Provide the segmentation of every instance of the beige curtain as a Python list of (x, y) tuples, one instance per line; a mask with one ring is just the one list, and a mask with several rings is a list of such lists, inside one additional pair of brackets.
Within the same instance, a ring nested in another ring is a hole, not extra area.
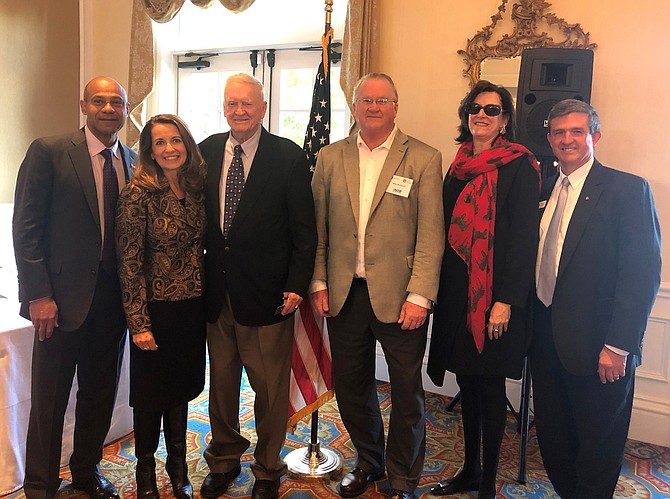
[(343, 40), (343, 47), (340, 84), (350, 106), (352, 102), (353, 89), (358, 80), (367, 73), (371, 72), (378, 42), (378, 11), (381, 0), (349, 0), (347, 10)]
[(144, 109), (146, 99), (153, 90), (154, 74), (154, 54), (153, 33), (150, 19), (147, 15), (144, 3), (147, 0), (134, 0), (133, 6), (130, 49), (128, 98), (130, 106), (130, 118), (126, 132), (126, 143), (132, 147), (136, 146), (139, 140), (139, 134), (146, 120)]
[[(154, 21), (162, 23), (170, 21), (179, 11), (183, 5), (185, 0), (144, 0), (142, 2), (145, 6), (147, 15)], [(218, 0), (224, 7), (236, 13), (242, 12), (251, 6), (255, 0)], [(195, 5), (201, 8), (209, 8), (214, 4), (215, 0), (189, 0)]]

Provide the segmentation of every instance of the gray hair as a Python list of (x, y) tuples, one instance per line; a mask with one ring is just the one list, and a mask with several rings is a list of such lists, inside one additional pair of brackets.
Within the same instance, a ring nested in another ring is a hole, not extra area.
[(600, 131), (600, 121), (597, 113), (593, 107), (582, 101), (575, 99), (565, 99), (554, 105), (550, 111), (547, 119), (549, 126), (549, 130), (551, 130), (551, 121), (556, 118), (562, 117), (572, 113), (578, 113), (587, 114), (589, 119), (589, 129), (591, 134), (595, 133)]
[(242, 72), (231, 75), (227, 80), (224, 87), (224, 94), (226, 89), (230, 83), (237, 82), (249, 84), (256, 86), (258, 90), (265, 100), (264, 88), (262, 84), (258, 79), (247, 73)]
[(353, 100), (355, 103), (358, 99), (359, 94), (359, 90), (362, 84), (367, 81), (372, 79), (383, 80), (387, 81), (391, 86), (393, 90), (395, 103), (398, 101), (398, 93), (395, 85), (391, 77), (384, 73), (378, 73), (374, 72), (366, 75), (361, 78), (360, 79), (355, 86), (353, 92)]

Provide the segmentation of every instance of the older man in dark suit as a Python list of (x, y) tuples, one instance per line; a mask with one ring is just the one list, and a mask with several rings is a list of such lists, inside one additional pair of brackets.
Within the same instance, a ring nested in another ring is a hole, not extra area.
[(31, 407), (26, 449), (25, 493), (28, 499), (54, 498), (60, 484), (59, 472), (63, 422), (73, 378), (76, 368), (78, 387), (73, 453), (69, 462), (74, 486), (95, 498), (119, 497), (116, 488), (101, 475), (99, 467), (104, 441), (110, 426), (125, 338), (126, 326), (121, 301), (114, 248), (114, 218), (118, 193), (129, 178), (131, 162), (137, 155), (118, 140), (118, 132), (124, 125), (129, 109), (125, 88), (111, 78), (98, 77), (86, 84), (80, 106), (86, 118), (86, 127), (73, 133), (34, 140), (29, 149), (18, 173), (13, 223), (13, 236), (19, 279), (21, 314), (33, 322), (35, 329), (32, 370)]
[(245, 73), (230, 76), (224, 89), (224, 112), (232, 132), (210, 136), (199, 145), (208, 168), (206, 200), (208, 227), (206, 246), (206, 288), (211, 385), (209, 409), (213, 437), (204, 454), (210, 470), (201, 487), (201, 495), (208, 499), (222, 495), (240, 472), (240, 458), (251, 443), (239, 432), (239, 392), (242, 367), (246, 369), (250, 384), (256, 393), (254, 412), (258, 439), (251, 468), (256, 478), (252, 493), (253, 499), (278, 498), (279, 479), (287, 469), (279, 455), (284, 443), (288, 413), (289, 384), (293, 337), (293, 314), (306, 294), (313, 270), (316, 242), (316, 232), (309, 169), (304, 151), (291, 141), (268, 133), (261, 125), (267, 107), (260, 82)]
[(537, 297), (534, 315), (535, 336), (531, 356), (538, 441), (548, 475), (561, 498), (612, 498), (620, 471), (633, 403), (635, 368), (640, 364), (643, 335), (660, 282), (661, 257), (659, 225), (650, 188), (645, 179), (605, 167), (594, 159), (594, 147), (601, 136), (598, 116), (591, 106), (575, 99), (557, 103), (549, 114), (549, 141), (560, 166), (558, 176), (547, 183), (540, 206), (543, 210), (537, 266)]

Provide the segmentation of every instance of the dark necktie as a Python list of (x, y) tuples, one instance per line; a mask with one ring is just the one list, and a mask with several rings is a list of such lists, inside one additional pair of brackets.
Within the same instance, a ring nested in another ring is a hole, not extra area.
[(100, 154), (104, 157), (103, 178), (104, 221), (104, 234), (102, 254), (102, 265), (105, 271), (111, 275), (116, 275), (115, 237), (114, 234), (116, 209), (119, 192), (118, 189), (118, 181), (112, 159), (112, 151), (109, 149), (104, 149)]
[(227, 236), (230, 227), (238, 205), (244, 185), (244, 169), (242, 161), (243, 148), (239, 144), (234, 147), (233, 158), (226, 177), (225, 203), (224, 212), (223, 235)]
[(553, 301), (553, 297), (556, 281), (556, 260), (558, 253), (558, 237), (562, 219), (567, 199), (569, 183), (568, 177), (564, 177), (559, 194), (556, 206), (550, 221), (545, 238), (540, 266), (537, 288), (537, 295), (540, 300), (545, 306), (549, 307)]

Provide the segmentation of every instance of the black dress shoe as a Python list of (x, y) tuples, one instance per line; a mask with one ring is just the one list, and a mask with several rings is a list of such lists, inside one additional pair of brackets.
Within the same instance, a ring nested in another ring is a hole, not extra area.
[(364, 493), (367, 489), (370, 483), (374, 482), (380, 479), (384, 476), (384, 471), (382, 470), (370, 473), (357, 467), (344, 476), (337, 488), (338, 493), (341, 497), (350, 498), (356, 497)]
[(230, 485), (241, 472), (241, 466), (238, 466), (227, 472), (221, 473), (210, 472), (203, 481), (200, 491), (201, 496), (207, 499), (214, 499), (224, 494)]
[(413, 494), (409, 492), (396, 489), (392, 489), (390, 492), (389, 497), (391, 499), (413, 499), (414, 495)]
[(278, 499), (279, 493), (280, 480), (256, 480), (253, 486), (252, 493), (252, 499)]
[(87, 493), (91, 499), (119, 499), (118, 489), (110, 482), (98, 471), (97, 471), (88, 477), (79, 477), (71, 483), (75, 489)]
[(481, 479), (480, 477), (473, 478), (467, 477), (460, 473), (450, 479), (440, 482), (435, 486), (431, 488), (431, 493), (437, 496), (452, 495), (461, 492), (479, 490)]

